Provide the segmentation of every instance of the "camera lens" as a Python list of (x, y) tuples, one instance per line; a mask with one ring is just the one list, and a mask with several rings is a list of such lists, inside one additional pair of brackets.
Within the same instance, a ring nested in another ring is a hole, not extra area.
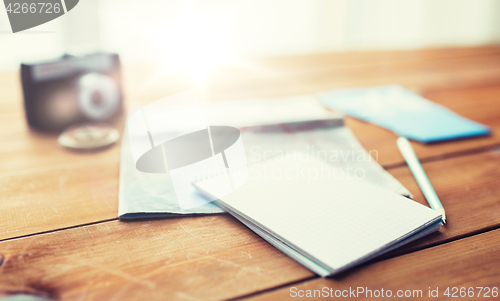
[(80, 77), (78, 81), (79, 91), (79, 106), (84, 116), (91, 120), (98, 121), (103, 121), (111, 117), (115, 113), (119, 106), (120, 98), (118, 86), (112, 78), (106, 75), (97, 73), (89, 73)]

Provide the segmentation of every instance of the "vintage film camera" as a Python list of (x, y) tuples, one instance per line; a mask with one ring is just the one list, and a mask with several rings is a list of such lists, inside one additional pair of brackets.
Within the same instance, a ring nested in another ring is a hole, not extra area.
[(122, 112), (123, 103), (122, 98), (122, 89), (119, 58), (117, 54), (105, 53), (98, 53), (79, 57), (66, 55), (59, 59), (41, 63), (21, 65), (21, 76), (24, 98), (24, 102), (28, 124), (32, 127), (43, 131), (60, 132), (70, 125), (88, 122), (105, 122), (112, 123)]

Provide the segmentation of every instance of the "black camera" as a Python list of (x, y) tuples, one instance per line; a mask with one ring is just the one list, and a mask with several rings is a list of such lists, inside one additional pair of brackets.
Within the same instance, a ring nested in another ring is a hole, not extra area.
[(60, 132), (70, 125), (87, 122), (112, 122), (122, 113), (123, 107), (120, 63), (118, 54), (104, 53), (98, 53), (79, 57), (66, 55), (57, 60), (33, 64), (21, 64), (21, 76), (24, 98), (24, 102), (28, 124), (32, 127), (41, 130), (53, 132)]

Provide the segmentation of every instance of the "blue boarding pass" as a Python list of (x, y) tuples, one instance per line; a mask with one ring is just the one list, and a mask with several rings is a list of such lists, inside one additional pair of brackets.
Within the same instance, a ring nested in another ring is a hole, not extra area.
[(321, 102), (327, 107), (380, 126), (390, 130), (402, 136), (425, 143), (485, 135), (490, 135), (490, 130), (487, 126), (463, 117), (444, 107), (432, 102), (409, 90), (397, 85), (387, 85), (370, 87), (341, 89), (319, 93), (318, 96)]

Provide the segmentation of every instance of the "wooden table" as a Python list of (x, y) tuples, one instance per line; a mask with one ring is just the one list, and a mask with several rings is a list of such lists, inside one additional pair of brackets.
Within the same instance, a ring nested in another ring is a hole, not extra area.
[[(425, 298), (429, 289), (439, 288), (440, 299), (447, 287), (500, 287), (500, 47), (442, 49), (399, 52), (342, 53), (250, 60), (238, 65), (221, 67), (211, 74), (205, 88), (206, 97), (211, 101), (312, 93), (342, 87), (399, 83), (464, 116), (491, 126), (493, 136), (426, 145), (412, 143), (446, 209), (449, 223), (439, 232), (332, 279), (321, 279), (268, 244), (228, 215), (125, 222), (117, 220), (119, 158), (120, 144), (98, 153), (72, 153), (57, 146), (56, 137), (30, 131), (25, 124), (18, 73), (0, 73), (0, 294), (31, 293), (57, 299), (84, 300), (195, 300), (240, 298), (273, 300), (290, 298), (291, 290), (345, 289), (363, 287), (373, 290), (422, 290)], [(425, 200), (396, 147), (396, 136), (387, 130), (348, 117), (346, 122), (366, 149), (378, 151), (379, 162), (415, 195), (416, 201), (425, 204)], [(124, 66), (127, 101), (149, 102), (194, 85), (187, 78), (177, 74), (160, 74), (158, 66)]]

